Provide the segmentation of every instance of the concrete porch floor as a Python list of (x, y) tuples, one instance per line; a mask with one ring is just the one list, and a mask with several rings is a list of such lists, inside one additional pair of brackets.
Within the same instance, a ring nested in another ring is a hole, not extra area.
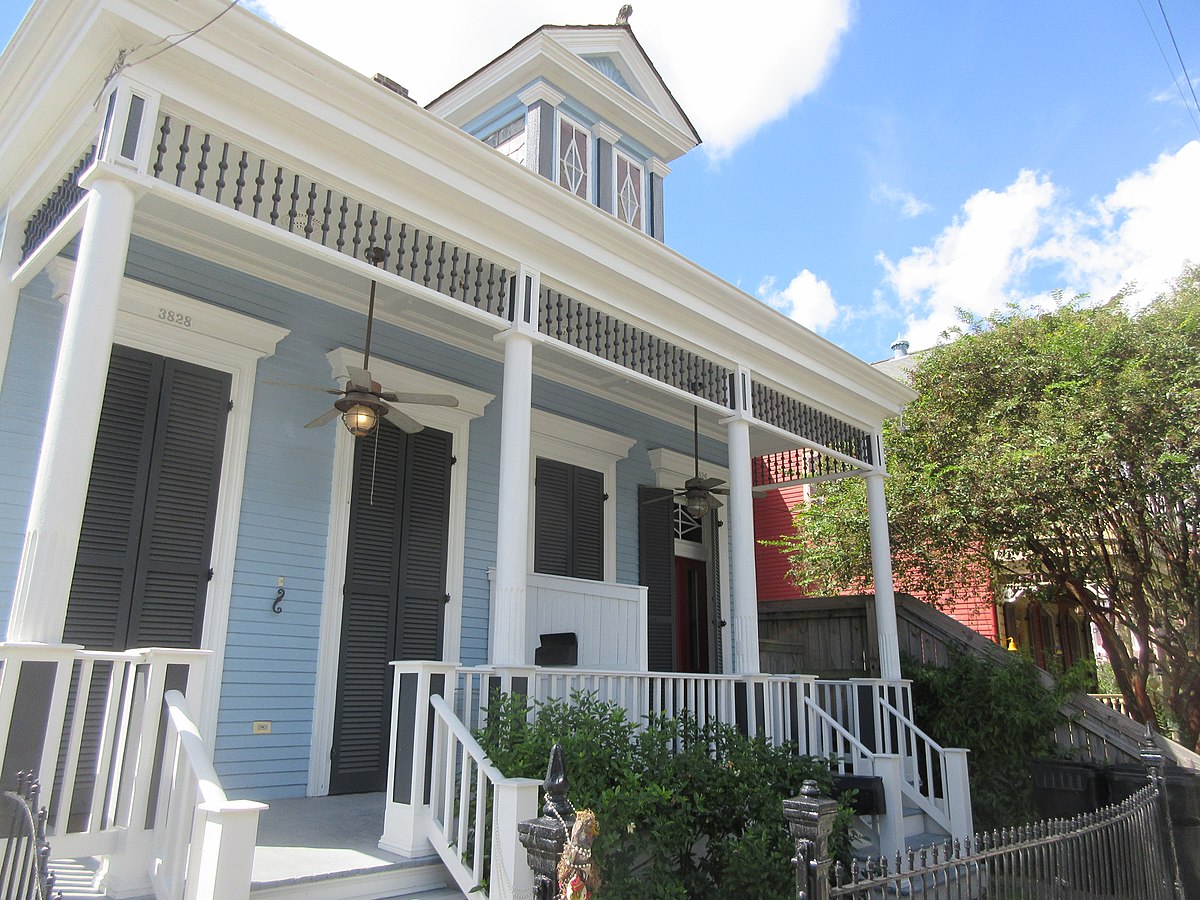
[[(377, 846), (383, 827), (385, 797), (380, 793), (310, 798), (295, 798), (269, 801), (269, 809), (260, 816), (253, 868), (253, 893), (274, 893), (278, 889), (301, 888), (334, 879), (386, 873), (402, 876), (407, 870), (419, 881), (418, 871), (428, 868), (453, 885), (436, 855), (411, 859), (383, 851)], [(402, 892), (404, 898), (463, 897), (458, 890), (438, 887), (428, 891)]]

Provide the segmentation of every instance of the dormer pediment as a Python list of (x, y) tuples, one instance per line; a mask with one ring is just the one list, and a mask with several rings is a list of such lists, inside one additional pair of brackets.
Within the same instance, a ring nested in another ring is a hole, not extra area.
[(461, 128), (541, 79), (610, 126), (648, 149), (652, 154), (669, 163), (700, 143), (700, 138), (628, 25), (590, 26), (545, 26), (539, 29), (429, 104), (427, 109)]

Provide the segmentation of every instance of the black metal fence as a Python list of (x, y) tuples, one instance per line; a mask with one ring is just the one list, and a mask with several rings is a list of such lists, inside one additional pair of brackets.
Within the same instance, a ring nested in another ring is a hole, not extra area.
[(906, 853), (844, 864), (828, 857), (828, 839), (837, 804), (820, 795), (814, 782), (807, 782), (801, 796), (785, 802), (785, 811), (796, 846), (797, 900), (879, 900), (895, 896), (944, 900), (1134, 900), (1185, 900), (1163, 780), (1162, 757), (1149, 749), (1142, 755), (1148, 771), (1148, 783), (1129, 798), (1098, 811), (1064, 819), (1053, 819), (911, 850)]
[(39, 808), (39, 786), (29, 774), (18, 773), (16, 790), (0, 792), (0, 821), (4, 830), (0, 834), (0, 842), (3, 846), (3, 855), (0, 861), (0, 899), (5, 900), (61, 900), (61, 893), (54, 891), (54, 879), (48, 868), (50, 849), (45, 836), (46, 810)]

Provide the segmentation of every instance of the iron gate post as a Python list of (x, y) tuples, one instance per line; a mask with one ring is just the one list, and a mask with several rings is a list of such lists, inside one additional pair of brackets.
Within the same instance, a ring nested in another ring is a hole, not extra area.
[(1167, 867), (1166, 880), (1172, 891), (1172, 897), (1176, 900), (1185, 900), (1182, 877), (1176, 849), (1174, 831), (1169, 802), (1165, 788), (1164, 755), (1158, 747), (1151, 729), (1147, 726), (1146, 736), (1141, 744), (1140, 758), (1147, 771), (1149, 780), (1157, 795), (1157, 799), (1163, 856)]
[(518, 823), (519, 840), (526, 849), (529, 865), (534, 874), (534, 900), (554, 900), (558, 893), (557, 866), (576, 814), (567, 797), (569, 783), (561, 745), (556, 744), (552, 747), (546, 778), (544, 782), (545, 798), (542, 817)]
[(789, 831), (796, 844), (796, 856), (793, 861), (796, 868), (797, 900), (830, 900), (829, 874), (832, 861), (829, 854), (828, 845), (839, 807), (835, 800), (822, 796), (815, 781), (805, 780), (799, 796), (784, 801), (784, 814), (789, 824)]

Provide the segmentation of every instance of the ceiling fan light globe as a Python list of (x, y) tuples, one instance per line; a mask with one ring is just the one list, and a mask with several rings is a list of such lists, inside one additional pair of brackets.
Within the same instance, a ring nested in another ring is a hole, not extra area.
[(711, 504), (706, 492), (688, 492), (685, 503), (685, 507), (689, 515), (696, 520), (700, 519), (709, 512), (711, 508)]
[(342, 415), (343, 422), (350, 434), (357, 438), (369, 435), (376, 428), (378, 421), (378, 414), (372, 407), (360, 403), (355, 404), (344, 411)]

